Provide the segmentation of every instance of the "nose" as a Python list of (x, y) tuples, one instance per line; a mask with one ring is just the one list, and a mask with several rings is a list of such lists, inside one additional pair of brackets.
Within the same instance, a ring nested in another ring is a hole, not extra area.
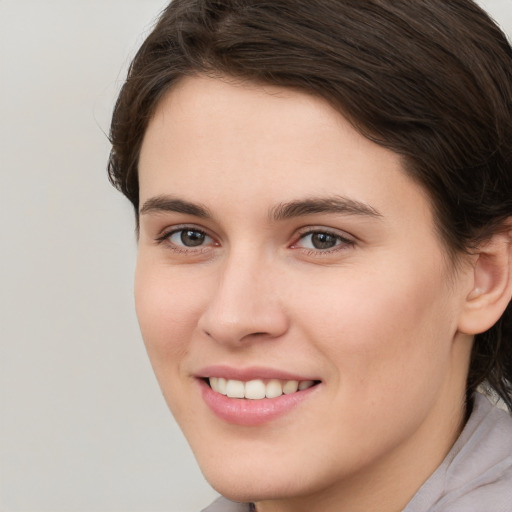
[(268, 340), (277, 338), (285, 333), (288, 329), (288, 317), (283, 307), (279, 292), (280, 284), (275, 268), (269, 262), (265, 263), (262, 258), (232, 255), (222, 263), (222, 267), (217, 272), (209, 302), (199, 320), (199, 327), (204, 333), (217, 342), (234, 347), (245, 345), (253, 340)]

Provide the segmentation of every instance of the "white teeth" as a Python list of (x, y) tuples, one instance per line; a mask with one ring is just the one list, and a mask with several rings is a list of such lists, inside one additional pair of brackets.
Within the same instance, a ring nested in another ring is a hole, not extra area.
[(243, 382), (235, 380), (228, 380), (226, 387), (226, 393), (228, 397), (233, 398), (245, 398), (245, 387)]
[(314, 381), (307, 380), (309, 381), (301, 381), (298, 386), (299, 391), (301, 391), (313, 386), (314, 385)]
[(266, 394), (266, 387), (263, 381), (259, 380), (253, 380), (245, 383), (245, 398), (250, 399), (260, 399), (265, 398)]
[(266, 384), (263, 380), (257, 379), (246, 382), (218, 377), (211, 377), (209, 380), (210, 385), (213, 390), (221, 394), (226, 395), (231, 398), (244, 398), (253, 400), (267, 398), (276, 398), (284, 394), (289, 394), (307, 389), (314, 385), (314, 381), (309, 380), (305, 381), (298, 381), (294, 380), (286, 381), (282, 381), (275, 379), (271, 379)]
[(298, 390), (299, 382), (294, 380), (290, 381), (287, 381), (283, 387), (283, 393), (286, 394), (290, 394), (295, 392)]
[(226, 387), (227, 389), (227, 382), (225, 378), (218, 378), (217, 389), (218, 392), (225, 395), (227, 394)]
[(283, 393), (283, 387), (281, 382), (277, 380), (273, 379), (268, 382), (266, 388), (266, 392), (265, 394), (267, 398), (275, 398), (281, 396)]

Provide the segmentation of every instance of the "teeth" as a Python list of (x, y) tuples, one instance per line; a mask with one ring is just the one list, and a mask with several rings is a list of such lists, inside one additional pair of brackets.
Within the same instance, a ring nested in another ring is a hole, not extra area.
[(226, 387), (226, 396), (233, 398), (245, 398), (245, 386), (242, 381), (232, 380), (228, 380)]
[(300, 392), (301, 391), (313, 386), (315, 382), (311, 381), (302, 381), (298, 384), (298, 388)]
[(266, 397), (269, 398), (275, 398), (281, 396), (283, 393), (283, 387), (280, 381), (276, 380), (270, 380), (267, 385), (266, 388)]
[(230, 379), (211, 377), (209, 381), (211, 387), (214, 391), (232, 398), (244, 398), (253, 400), (267, 398), (275, 398), (285, 394), (289, 394), (307, 389), (315, 385), (313, 380), (300, 381), (293, 380), (287, 381), (282, 381), (275, 379), (271, 379), (265, 383), (263, 380), (257, 379), (246, 382)]
[(227, 389), (226, 391), (227, 386), (227, 382), (225, 378), (218, 378), (217, 388), (218, 392), (223, 394), (226, 395), (227, 393)]
[(253, 380), (245, 383), (245, 398), (252, 399), (260, 399), (265, 398), (266, 394), (266, 387), (263, 381), (259, 380)]
[(285, 394), (289, 394), (293, 393), (297, 391), (299, 386), (299, 382), (297, 381), (288, 381), (284, 384), (283, 389), (283, 393)]

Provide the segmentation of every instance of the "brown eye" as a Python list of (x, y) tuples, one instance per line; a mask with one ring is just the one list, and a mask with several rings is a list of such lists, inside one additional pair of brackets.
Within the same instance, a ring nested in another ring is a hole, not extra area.
[(185, 228), (174, 231), (166, 237), (171, 243), (177, 246), (190, 248), (194, 248), (209, 244), (213, 242), (212, 238), (205, 233), (197, 229)]
[(311, 236), (311, 242), (312, 246), (316, 249), (329, 249), (337, 245), (338, 241), (338, 237), (328, 233), (313, 233)]
[(347, 248), (354, 245), (354, 241), (337, 233), (327, 231), (313, 230), (315, 231), (310, 231), (303, 234), (295, 245), (296, 248), (299, 248), (321, 252), (327, 252), (332, 249), (340, 249)]
[(206, 236), (204, 233), (194, 230), (182, 230), (180, 237), (181, 241), (185, 246), (190, 247), (195, 247), (203, 244)]

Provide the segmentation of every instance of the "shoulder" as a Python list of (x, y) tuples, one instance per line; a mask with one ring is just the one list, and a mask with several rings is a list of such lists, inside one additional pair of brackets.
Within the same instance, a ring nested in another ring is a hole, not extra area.
[(222, 497), (220, 497), (210, 505), (200, 512), (250, 512), (250, 504), (239, 503), (233, 502)]
[(506, 412), (492, 405), (484, 396), (477, 394), (475, 398), (474, 407), (470, 418), (459, 438), (441, 465), (420, 489), (403, 512), (482, 512), (512, 512), (512, 417)]

